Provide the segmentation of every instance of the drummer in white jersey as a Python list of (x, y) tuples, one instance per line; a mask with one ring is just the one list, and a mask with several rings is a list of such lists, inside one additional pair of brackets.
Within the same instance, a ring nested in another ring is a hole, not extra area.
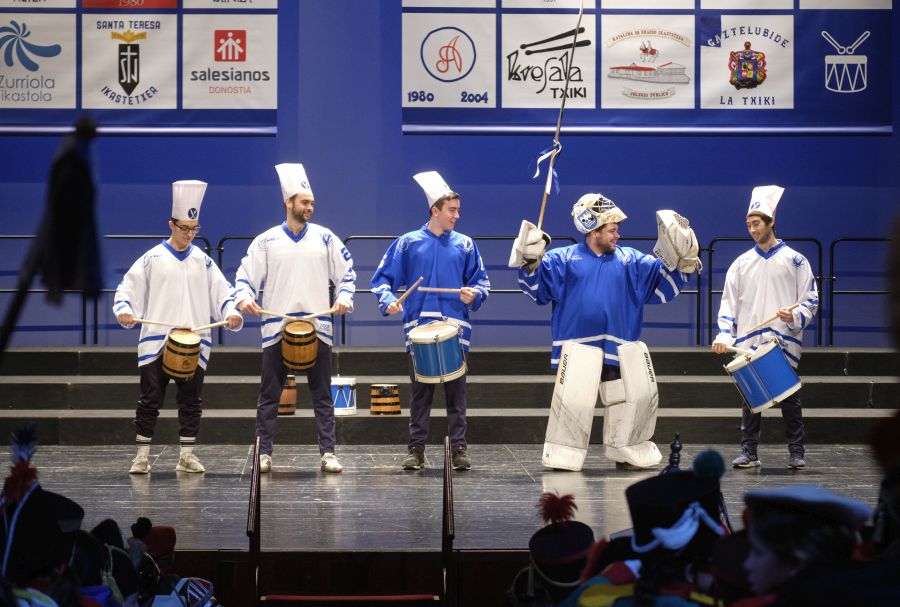
[[(286, 163), (275, 166), (279, 178), (286, 215), (285, 222), (261, 234), (252, 242), (237, 271), (235, 300), (243, 313), (257, 315), (264, 309), (291, 316), (301, 316), (327, 310), (330, 306), (329, 280), (335, 285), (334, 314), (341, 315), (352, 311), (356, 277), (351, 256), (339, 238), (330, 229), (310, 222), (316, 204), (303, 164)], [(278, 403), (287, 373), (282, 357), (281, 342), (284, 319), (266, 316), (261, 323), (263, 354), (261, 380), (257, 406), (256, 435), (261, 438), (260, 471), (271, 471)], [(333, 326), (328, 316), (310, 320), (315, 325), (317, 348), (315, 363), (306, 373), (313, 403), (320, 455), (320, 470), (332, 473), (342, 472), (342, 467), (335, 455), (335, 421), (331, 385), (331, 353)], [(256, 303), (262, 288), (261, 306)]]
[[(429, 222), (418, 230), (404, 234), (391, 244), (371, 280), (372, 291), (376, 295), (382, 315), (390, 315), (402, 312), (403, 327), (406, 335), (406, 348), (410, 349), (409, 334), (415, 327), (445, 318), (460, 326), (459, 341), (464, 351), (469, 351), (471, 331), (468, 314), (478, 310), (489, 295), (490, 283), (478, 249), (472, 239), (454, 230), (460, 215), (460, 198), (435, 170), (416, 174), (414, 178), (425, 192), (429, 211)], [(427, 438), (435, 384), (416, 381), (414, 366), (410, 359), (411, 396), (408, 453), (401, 465), (405, 470), (419, 470), (425, 465), (424, 451)], [(458, 470), (471, 469), (466, 440), (466, 374), (457, 378), (443, 383), (444, 387), (453, 467)], [(400, 287), (413, 285), (419, 277), (424, 277), (421, 286), (451, 289), (460, 288), (459, 293), (413, 291), (404, 302), (398, 302), (396, 292)]]
[[(747, 228), (756, 245), (733, 262), (727, 273), (717, 321), (720, 331), (712, 345), (712, 351), (722, 354), (729, 345), (752, 350), (774, 338), (795, 370), (800, 361), (802, 333), (814, 317), (819, 306), (816, 281), (806, 258), (776, 238), (774, 227), (776, 208), (785, 189), (775, 185), (754, 187), (746, 219)], [(796, 469), (805, 467), (805, 437), (799, 391), (780, 403), (789, 451), (789, 468)], [(735, 468), (748, 468), (760, 466), (757, 450), (761, 429), (761, 413), (752, 413), (745, 402), (742, 407), (742, 437), (741, 454), (731, 462)], [(755, 327), (776, 312), (779, 320), (748, 334), (747, 329)], [(794, 304), (800, 304), (792, 310), (787, 310)]]
[[(207, 183), (189, 180), (173, 182), (173, 204), (169, 225), (171, 236), (148, 251), (132, 265), (117, 288), (114, 298), (113, 310), (119, 323), (126, 328), (134, 327), (136, 317), (171, 323), (179, 327), (199, 327), (210, 323), (210, 319), (226, 321), (229, 329), (237, 331), (242, 327), (242, 318), (235, 306), (232, 289), (220, 270), (206, 254), (191, 243), (200, 229), (199, 213)], [(138, 348), (138, 363), (140, 371), (140, 396), (133, 423), (136, 430), (138, 450), (130, 470), (131, 474), (147, 474), (150, 470), (149, 451), (157, 420), (170, 377), (163, 370), (163, 352), (169, 327), (152, 324), (142, 324)], [(179, 429), (181, 449), (176, 471), (201, 473), (206, 470), (193, 452), (202, 414), (201, 394), (210, 351), (210, 329), (199, 331), (201, 348), (198, 366), (190, 380), (176, 379)]]
[[(628, 217), (613, 201), (598, 193), (584, 194), (573, 206), (572, 213), (575, 227), (585, 237), (582, 243), (543, 252), (551, 239), (532, 224), (523, 220), (519, 235), (514, 243), (509, 265), (518, 269), (518, 280), (521, 290), (539, 305), (552, 304), (551, 332), (552, 338), (551, 367), (558, 367), (563, 343), (567, 340), (596, 347), (603, 350), (601, 379), (607, 386), (621, 379), (619, 345), (639, 341), (645, 304), (667, 303), (677, 296), (698, 264), (696, 240), (686, 221), (670, 211), (659, 211), (679, 219), (685, 226), (657, 218), (660, 230), (659, 248), (664, 246), (672, 268), (667, 268), (661, 260), (631, 248), (618, 246), (620, 223)], [(613, 437), (608, 413), (604, 428), (605, 454), (620, 466), (629, 469), (645, 467), (659, 463), (660, 453), (648, 436), (637, 443), (626, 444)], [(647, 428), (655, 428), (656, 415), (643, 410), (647, 404), (640, 404), (634, 419), (645, 420)], [(641, 434), (641, 428), (628, 428), (628, 422), (615, 423), (623, 435)], [(645, 391), (646, 386), (636, 386), (628, 393)], [(677, 246), (671, 245), (672, 237), (668, 234), (677, 234)]]

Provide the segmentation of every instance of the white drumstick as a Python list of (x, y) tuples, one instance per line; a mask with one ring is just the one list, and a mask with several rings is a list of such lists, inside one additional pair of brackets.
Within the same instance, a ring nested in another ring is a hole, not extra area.
[(732, 352), (737, 354), (742, 355), (749, 357), (752, 357), (754, 351), (734, 347), (732, 346), (726, 346), (726, 351)]
[(138, 318), (134, 318), (133, 321), (136, 323), (148, 324), (153, 325), (172, 327), (178, 327), (181, 325), (174, 323), (168, 322), (164, 322), (151, 320)]
[(197, 327), (191, 328), (191, 332), (197, 332), (218, 327), (226, 325), (228, 321), (220, 321), (215, 323), (204, 325)]
[(316, 317), (329, 315), (335, 311), (333, 307), (327, 310), (299, 317), (291, 317), (292, 320), (306, 320), (311, 319)]
[(862, 44), (870, 35), (870, 31), (865, 31), (855, 42), (846, 48), (847, 54), (853, 54), (858, 46)]
[(404, 294), (399, 297), (396, 301), (397, 304), (401, 304), (420, 284), (424, 280), (424, 276), (420, 276), (418, 280), (410, 287), (406, 291)]
[(277, 317), (287, 320), (292, 321), (299, 319), (296, 317), (294, 317), (267, 310), (260, 308), (259, 313)]
[(419, 287), (419, 290), (425, 292), (448, 293), (453, 293), (457, 294), (461, 292), (462, 288), (450, 288), (428, 287)]
[(842, 55), (846, 53), (847, 49), (838, 43), (828, 32), (823, 30), (821, 33), (822, 37), (824, 38), (834, 47), (838, 54)]
[[(777, 313), (762, 322), (746, 331), (745, 335), (752, 333), (757, 330), (765, 326), (779, 318), (779, 314)], [(787, 311), (791, 311), (800, 305), (799, 303), (795, 303), (787, 308)]]

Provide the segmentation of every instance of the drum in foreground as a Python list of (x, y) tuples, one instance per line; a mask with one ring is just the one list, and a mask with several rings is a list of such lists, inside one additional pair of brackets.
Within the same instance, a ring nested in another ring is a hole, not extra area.
[(445, 321), (438, 321), (415, 327), (409, 332), (410, 350), (412, 357), (416, 380), (423, 383), (440, 383), (455, 380), (466, 373), (466, 364), (459, 336), (460, 332), (460, 327), (454, 323)]
[(802, 383), (779, 346), (777, 340), (773, 339), (753, 352), (751, 356), (740, 354), (729, 364), (725, 368), (753, 413), (758, 413), (781, 402), (799, 390)]
[(315, 364), (317, 353), (317, 339), (314, 325), (306, 321), (299, 320), (287, 323), (283, 329), (282, 344), (282, 355), (284, 364), (289, 370), (302, 371), (312, 368)]
[(401, 412), (399, 386), (395, 384), (372, 384), (371, 389), (371, 398), (370, 411), (371, 415), (399, 415)]
[(346, 377), (333, 377), (331, 380), (331, 391), (334, 404), (334, 412), (336, 416), (348, 416), (356, 414), (356, 378)]
[(201, 339), (199, 335), (188, 329), (175, 329), (168, 334), (164, 348), (162, 365), (165, 372), (173, 378), (186, 380), (191, 378), (195, 373), (199, 360), (201, 345)]

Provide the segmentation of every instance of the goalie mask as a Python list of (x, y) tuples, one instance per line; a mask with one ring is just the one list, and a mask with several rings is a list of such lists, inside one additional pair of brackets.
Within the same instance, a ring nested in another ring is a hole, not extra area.
[(576, 228), (583, 234), (587, 234), (607, 223), (618, 223), (628, 218), (616, 205), (613, 201), (598, 193), (591, 193), (583, 196), (573, 205), (572, 214)]

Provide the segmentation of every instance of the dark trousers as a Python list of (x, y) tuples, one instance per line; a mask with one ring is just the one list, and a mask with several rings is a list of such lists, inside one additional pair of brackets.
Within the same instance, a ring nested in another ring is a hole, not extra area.
[[(263, 349), (261, 377), (257, 408), (256, 435), (261, 438), (261, 453), (271, 455), (273, 450), (273, 441), (276, 429), (278, 402), (289, 370), (283, 364), (281, 343), (279, 342)], [(317, 342), (317, 355), (315, 365), (305, 371), (312, 399), (320, 453), (335, 452), (335, 421), (333, 401), (331, 391), (331, 347), (320, 339)]]
[(185, 380), (172, 378), (163, 371), (162, 364), (163, 357), (161, 356), (152, 362), (140, 367), (140, 395), (135, 414), (133, 425), (139, 435), (153, 437), (158, 416), (163, 403), (167, 386), (170, 380), (174, 380), (177, 388), (176, 400), (178, 408), (179, 434), (183, 437), (197, 437), (202, 413), (202, 400), (201, 395), (205, 373), (204, 369), (199, 364), (192, 378)]
[[(409, 361), (409, 369), (411, 384), (410, 422), (409, 426), (410, 434), (408, 448), (419, 447), (424, 447), (427, 441), (431, 410), (435, 389), (438, 384), (421, 383), (416, 380), (411, 355)], [(459, 378), (443, 383), (446, 405), (448, 429), (452, 449), (467, 448), (466, 437), (466, 373)]]
[[(805, 434), (802, 416), (802, 410), (800, 396), (802, 389), (798, 391), (779, 404), (785, 425), (785, 433), (790, 454), (805, 455)], [(745, 401), (742, 406), (742, 439), (741, 443), (742, 451), (752, 454), (756, 454), (761, 431), (761, 413), (752, 413)]]

